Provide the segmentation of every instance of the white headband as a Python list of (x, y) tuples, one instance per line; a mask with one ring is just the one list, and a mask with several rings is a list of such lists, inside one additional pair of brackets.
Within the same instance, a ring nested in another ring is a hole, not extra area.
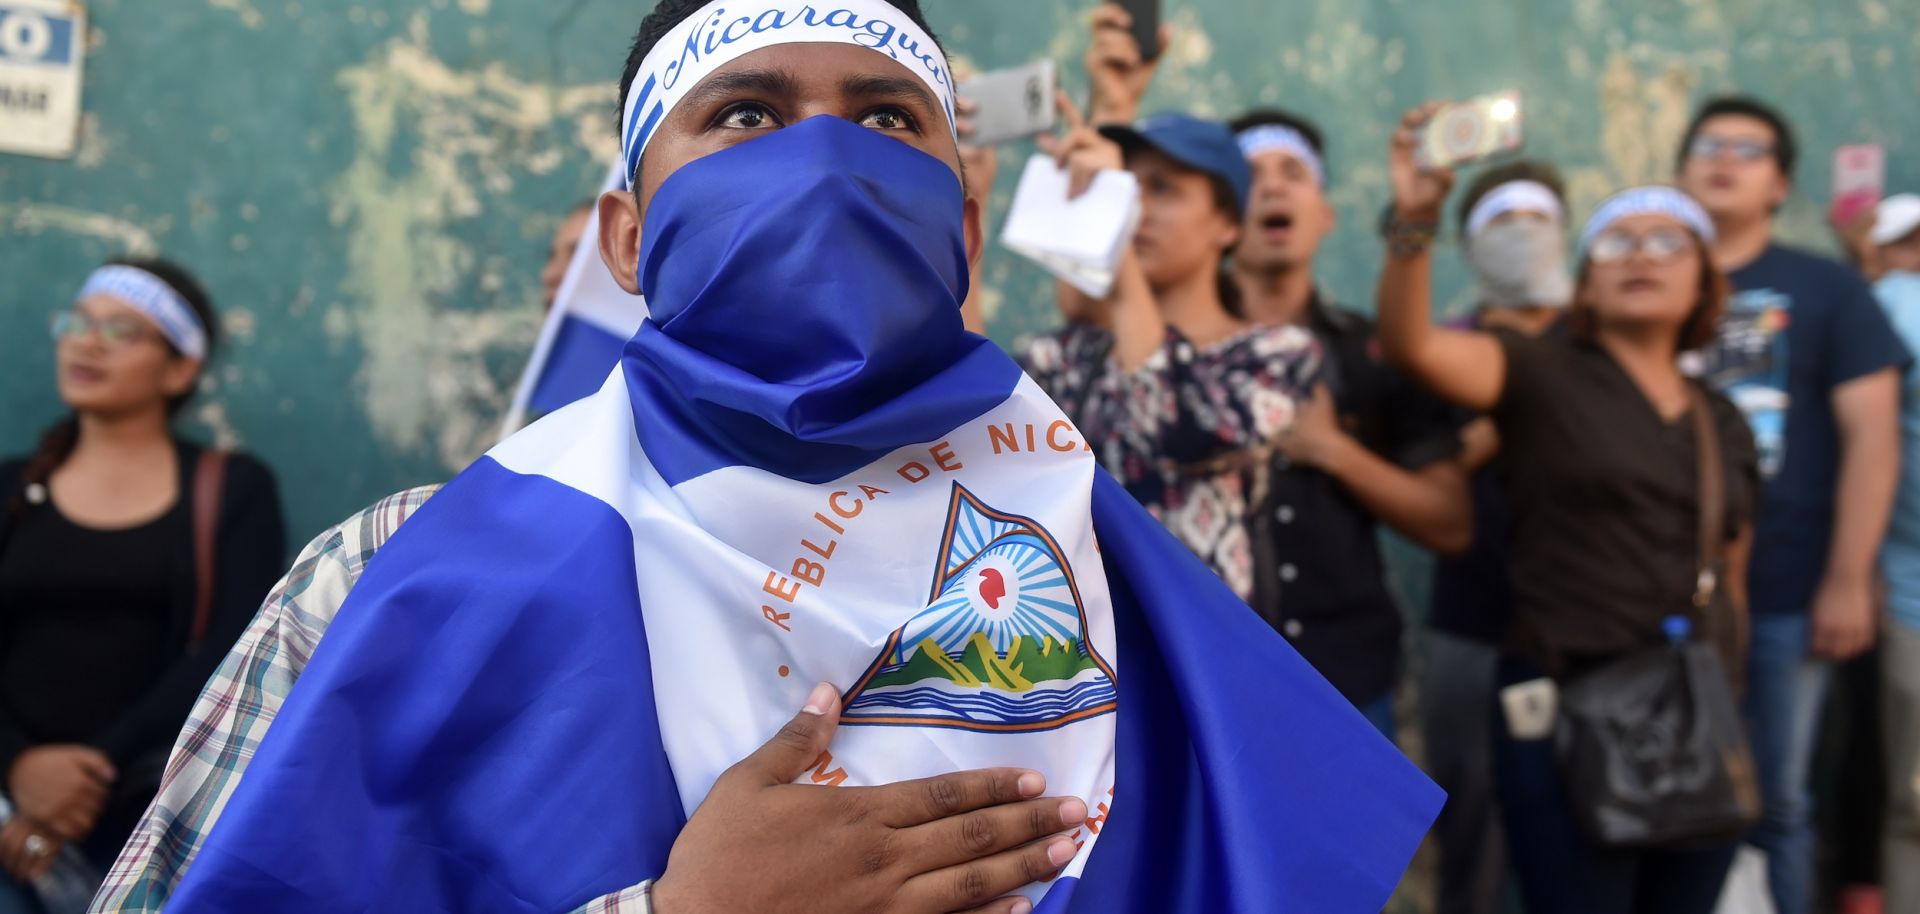
[(1663, 215), (1681, 222), (1710, 246), (1717, 238), (1712, 221), (1706, 212), (1693, 198), (1674, 188), (1660, 185), (1652, 185), (1622, 191), (1603, 202), (1588, 222), (1582, 234), (1580, 246), (1583, 253), (1597, 236), (1621, 219), (1639, 215)]
[(1306, 136), (1301, 131), (1285, 125), (1267, 124), (1249, 128), (1239, 133), (1236, 139), (1244, 157), (1250, 160), (1260, 154), (1270, 151), (1279, 151), (1289, 154), (1304, 164), (1313, 175), (1316, 183), (1325, 186), (1325, 175), (1323, 163)]
[(934, 40), (904, 13), (884, 0), (831, 0), (817, 4), (795, 0), (715, 0), (664, 35), (645, 58), (629, 89), (620, 129), (627, 190), (631, 190), (641, 156), (664, 117), (713, 72), (745, 54), (774, 45), (807, 42), (851, 43), (887, 54), (921, 78), (941, 102), (951, 130), (954, 126), (954, 99), (952, 82), (943, 53)]
[(205, 327), (184, 298), (162, 279), (137, 267), (115, 264), (99, 268), (91, 274), (76, 298), (78, 302), (96, 295), (109, 295), (140, 311), (156, 324), (162, 333), (182, 355), (195, 360), (205, 360), (207, 339)]
[(1529, 180), (1518, 180), (1501, 184), (1481, 197), (1470, 212), (1467, 223), (1467, 235), (1471, 237), (1477, 235), (1495, 220), (1505, 214), (1524, 211), (1546, 213), (1556, 222), (1565, 222), (1565, 210), (1559, 198), (1548, 186)]

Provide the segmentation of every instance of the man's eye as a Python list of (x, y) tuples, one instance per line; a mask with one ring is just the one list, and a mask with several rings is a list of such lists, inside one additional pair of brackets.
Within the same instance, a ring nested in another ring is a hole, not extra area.
[(912, 118), (904, 112), (896, 108), (882, 108), (869, 113), (861, 119), (860, 124), (871, 129), (888, 130), (911, 129), (913, 125)]
[(744, 103), (734, 106), (723, 113), (718, 126), (734, 129), (762, 129), (775, 125), (775, 118), (769, 109), (756, 103)]

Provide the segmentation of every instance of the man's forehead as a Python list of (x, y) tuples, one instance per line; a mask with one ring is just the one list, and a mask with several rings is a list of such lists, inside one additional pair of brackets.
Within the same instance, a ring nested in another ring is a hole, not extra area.
[(1249, 164), (1257, 167), (1263, 164), (1275, 164), (1284, 165), (1290, 162), (1304, 168), (1311, 169), (1311, 164), (1305, 157), (1290, 149), (1276, 147), (1261, 150), (1247, 157)]
[(1712, 116), (1702, 124), (1701, 133), (1725, 136), (1751, 136), (1770, 140), (1773, 136), (1773, 129), (1764, 120), (1748, 115), (1731, 113)]
[(794, 93), (802, 99), (828, 101), (850, 96), (888, 94), (911, 96), (922, 102), (937, 121), (927, 129), (952, 130), (949, 114), (941, 100), (911, 70), (885, 53), (857, 45), (835, 42), (795, 42), (756, 49), (728, 62), (698, 82), (686, 95), (689, 100), (720, 93), (741, 94), (758, 89)]

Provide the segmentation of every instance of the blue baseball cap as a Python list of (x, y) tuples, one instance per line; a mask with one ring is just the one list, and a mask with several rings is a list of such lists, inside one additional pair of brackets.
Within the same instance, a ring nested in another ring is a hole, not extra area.
[(1251, 169), (1231, 130), (1223, 124), (1180, 113), (1161, 113), (1149, 117), (1132, 126), (1112, 125), (1099, 127), (1100, 133), (1128, 150), (1145, 147), (1159, 152), (1183, 166), (1222, 180), (1231, 189), (1243, 213), (1251, 196), (1252, 178)]

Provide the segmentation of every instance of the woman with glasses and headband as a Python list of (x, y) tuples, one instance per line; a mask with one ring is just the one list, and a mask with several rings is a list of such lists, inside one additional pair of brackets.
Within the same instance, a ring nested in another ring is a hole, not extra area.
[(52, 317), (58, 391), (71, 413), (48, 430), (30, 457), (0, 464), (0, 792), (11, 811), (0, 831), (0, 914), (43, 911), (32, 885), (55, 867), (90, 862), (104, 872), (152, 796), (168, 751), (195, 697), (279, 575), (284, 557), (281, 512), (273, 478), (265, 466), (242, 455), (206, 451), (175, 436), (171, 420), (185, 406), (214, 350), (217, 324), (210, 299), (190, 274), (169, 262), (128, 260), (107, 264), (89, 277), (72, 308)]
[[(1510, 516), (1509, 543), (1514, 616), (1501, 650), (1499, 687), (1565, 682), (1666, 641), (1663, 625), (1669, 616), (1689, 614), (1698, 596), (1712, 594), (1699, 628), (1715, 632), (1729, 668), (1737, 669), (1744, 654), (1745, 562), (1758, 485), (1757, 459), (1751, 434), (1733, 403), (1681, 372), (1680, 355), (1709, 341), (1728, 291), (1709, 255), (1714, 225), (1694, 200), (1669, 187), (1639, 187), (1605, 201), (1585, 229), (1566, 336), (1441, 329), (1431, 324), (1431, 243), (1453, 175), (1417, 168), (1412, 153), (1431, 108), (1410, 112), (1394, 139), (1391, 168), (1395, 199), (1380, 290), (1379, 331), (1386, 356), (1441, 397), (1491, 416), (1499, 437)], [(1495, 773), (1515, 870), (1530, 911), (1582, 914), (1693, 914), (1712, 910), (1735, 851), (1735, 840), (1682, 849), (1604, 849), (1583, 837), (1570, 793), (1555, 764), (1551, 709), (1532, 719), (1493, 710)], [(1701, 448), (1706, 428), (1717, 437), (1724, 491), (1722, 588), (1703, 589)], [(1695, 427), (1696, 409), (1712, 421)]]

